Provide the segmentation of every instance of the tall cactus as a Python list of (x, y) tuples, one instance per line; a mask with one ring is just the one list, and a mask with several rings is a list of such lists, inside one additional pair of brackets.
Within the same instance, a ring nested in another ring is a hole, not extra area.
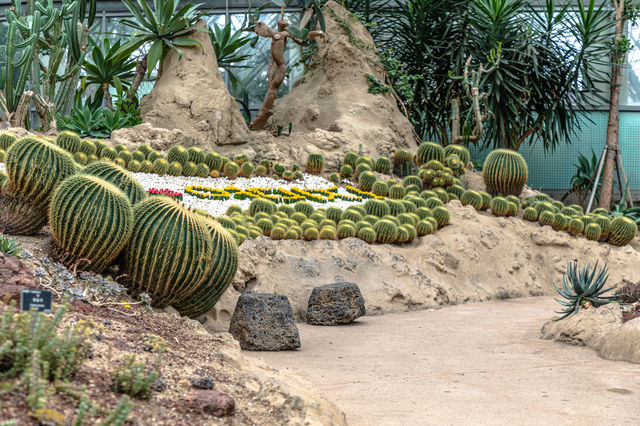
[[(22, 14), (20, 0), (12, 0), (12, 7), (6, 10), (6, 17), (9, 25), (7, 44), (7, 65), (5, 72), (5, 81), (17, 83), (5, 85), (5, 114), (10, 113), (13, 125), (23, 125), (30, 100), (34, 98), (37, 111), (44, 129), (55, 127), (55, 117), (57, 113), (69, 114), (72, 109), (82, 63), (87, 51), (88, 32), (95, 19), (97, 0), (63, 0), (60, 8), (55, 7), (52, 0), (28, 0), (26, 14)], [(27, 79), (31, 90), (25, 92)], [(20, 49), (21, 56), (18, 60), (14, 60)]]
[(188, 298), (197, 290), (210, 269), (214, 251), (212, 240), (206, 227), (200, 218), (183, 206), (167, 197), (150, 197), (134, 206), (134, 224), (130, 242), (124, 250), (125, 268), (133, 293), (147, 292), (152, 298), (154, 306), (162, 307), (171, 304), (176, 304)]
[(49, 222), (52, 234), (52, 247), (59, 260), (68, 265), (77, 265), (82, 269), (101, 273), (116, 257), (128, 242), (131, 236), (133, 223), (133, 212), (130, 201), (122, 191), (106, 181), (90, 175), (75, 175), (64, 180), (56, 189), (52, 198), (49, 213)]

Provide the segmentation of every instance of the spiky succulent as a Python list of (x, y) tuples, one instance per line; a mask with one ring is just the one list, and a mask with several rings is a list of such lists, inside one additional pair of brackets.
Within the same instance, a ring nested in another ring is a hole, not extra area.
[(603, 296), (603, 294), (615, 288), (615, 286), (604, 288), (608, 278), (608, 272), (606, 263), (598, 272), (598, 261), (594, 266), (592, 271), (590, 265), (585, 266), (579, 272), (577, 262), (570, 262), (567, 267), (567, 272), (563, 276), (561, 289), (553, 283), (556, 290), (565, 300), (556, 299), (565, 309), (555, 312), (562, 315), (554, 321), (562, 320), (567, 317), (578, 313), (580, 307), (589, 302), (596, 307), (616, 301), (619, 296)]
[(374, 170), (380, 173), (387, 174), (391, 171), (392, 165), (391, 161), (389, 158), (382, 156), (377, 159), (374, 166)]
[(346, 164), (340, 168), (340, 174), (343, 178), (347, 178), (351, 177), (353, 173), (353, 169), (350, 165)]
[(365, 172), (360, 174), (359, 177), (358, 182), (359, 180), (359, 186), (361, 190), (367, 192), (371, 192), (373, 188), (374, 183), (378, 180), (377, 179), (374, 173), (367, 171)]
[(158, 175), (162, 175), (166, 174), (169, 168), (169, 163), (163, 158), (159, 158), (155, 160), (154, 159), (153, 164), (152, 171)]
[(182, 165), (188, 161), (189, 161), (189, 153), (187, 149), (180, 145), (176, 145), (171, 147), (167, 153), (167, 161), (171, 163), (178, 162)]
[(125, 193), (134, 207), (139, 202), (147, 198), (147, 194), (143, 187), (135, 180), (123, 169), (114, 164), (111, 164), (103, 161), (99, 161), (91, 164), (84, 168), (83, 173), (98, 177), (114, 185)]
[(319, 153), (310, 153), (307, 158), (306, 163), (306, 169), (308, 173), (316, 174), (322, 172), (325, 164), (324, 156)]
[(418, 165), (421, 165), (427, 163), (432, 160), (436, 160), (442, 162), (445, 160), (445, 152), (443, 148), (439, 144), (431, 142), (423, 142), (418, 148), (416, 156), (416, 161)]

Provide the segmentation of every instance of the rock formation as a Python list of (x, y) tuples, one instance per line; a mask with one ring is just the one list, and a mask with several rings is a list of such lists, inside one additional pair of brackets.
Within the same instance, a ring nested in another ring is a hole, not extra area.
[[(216, 57), (207, 30), (195, 30), (188, 36), (199, 41), (204, 48), (184, 48), (182, 59), (174, 50), (169, 50), (162, 64), (162, 74), (158, 79), (152, 91), (142, 99), (140, 108), (142, 121), (157, 127), (168, 129), (179, 129), (185, 134), (195, 139), (194, 144), (210, 150), (215, 150), (220, 146), (246, 143), (249, 137), (249, 131), (234, 99), (230, 94), (218, 69)], [(196, 25), (201, 28), (206, 28), (206, 23), (201, 19)]]

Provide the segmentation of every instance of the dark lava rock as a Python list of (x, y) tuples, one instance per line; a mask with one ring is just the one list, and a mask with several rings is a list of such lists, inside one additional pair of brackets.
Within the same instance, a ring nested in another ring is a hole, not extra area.
[(314, 325), (338, 325), (352, 322), (366, 313), (364, 299), (358, 286), (353, 283), (342, 282), (314, 288), (308, 302), (307, 317), (307, 323)]
[(288, 298), (282, 295), (258, 293), (248, 293), (240, 296), (231, 320), (229, 332), (238, 340), (242, 349), (247, 350), (262, 350), (269, 351), (292, 350), (300, 347), (299, 333), (294, 321), (292, 309)]
[(191, 409), (218, 417), (229, 416), (234, 414), (235, 408), (235, 400), (228, 395), (215, 390), (199, 390), (187, 396), (185, 400), (188, 405)]
[(200, 378), (190, 379), (190, 381), (193, 387), (199, 389), (213, 389), (215, 384), (214, 380), (208, 377), (204, 377)]

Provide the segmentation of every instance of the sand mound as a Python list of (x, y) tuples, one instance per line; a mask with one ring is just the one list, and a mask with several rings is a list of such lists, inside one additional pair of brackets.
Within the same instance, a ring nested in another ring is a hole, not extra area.
[(275, 102), (273, 119), (277, 123), (286, 127), (291, 121), (294, 132), (310, 132), (321, 129), (343, 137), (347, 145), (341, 147), (343, 152), (350, 150), (357, 152), (360, 144), (364, 153), (388, 155), (399, 148), (415, 147), (411, 124), (399, 111), (393, 97), (388, 94), (368, 94), (367, 74), (375, 76), (379, 81), (383, 80), (382, 69), (375, 63), (379, 61), (372, 38), (365, 27), (351, 16), (344, 7), (331, 0), (325, 6), (326, 40), (318, 40), (318, 50), (312, 58), (309, 73), (299, 80), (288, 94)]
[(611, 303), (597, 309), (581, 309), (577, 314), (560, 321), (549, 320), (542, 328), (542, 338), (579, 346), (587, 346), (596, 350), (600, 356), (606, 359), (640, 363), (640, 317), (624, 323), (621, 308), (617, 303)]
[[(170, 49), (162, 63), (162, 73), (150, 94), (142, 98), (140, 107), (142, 120), (155, 126), (167, 129), (178, 129), (195, 139), (197, 145), (214, 151), (219, 145), (246, 143), (249, 131), (235, 101), (228, 91), (223, 79), (218, 71), (218, 64), (207, 31), (198, 30), (193, 32), (188, 36), (199, 41), (204, 48), (204, 52), (197, 48), (184, 48), (183, 59), (178, 59), (178, 54)], [(197, 25), (205, 28), (206, 23), (201, 20)]]
[(420, 238), (407, 245), (368, 245), (360, 240), (351, 238), (338, 241), (323, 240), (311, 242), (283, 240), (277, 241), (262, 237), (255, 240), (250, 239), (240, 246), (240, 267), (234, 283), (235, 291), (229, 290), (209, 315), (211, 322), (207, 327), (224, 326), (234, 308), (239, 291), (269, 292), (288, 295), (298, 319), (304, 319), (310, 293), (314, 287), (342, 280), (358, 284), (364, 296), (368, 314), (374, 314), (425, 309), (432, 306), (518, 297), (556, 294), (552, 283), (560, 281), (569, 261), (608, 263), (610, 272), (609, 282), (615, 284), (634, 280), (640, 267), (640, 252), (632, 246), (618, 247), (591, 241), (517, 218), (499, 218), (486, 212), (478, 213), (471, 206), (463, 207), (457, 200), (447, 204), (451, 214), (451, 224), (432, 235)]
[[(150, 143), (155, 149), (164, 150), (175, 144), (190, 146), (196, 145), (228, 156), (242, 152), (257, 160), (267, 158), (287, 164), (304, 162), (309, 152), (321, 152), (325, 154), (328, 170), (334, 170), (346, 151), (362, 152), (373, 155), (390, 155), (399, 148), (415, 147), (411, 124), (399, 111), (391, 94), (368, 94), (367, 73), (382, 81), (382, 70), (375, 64), (379, 59), (373, 47), (373, 41), (365, 27), (350, 17), (348, 11), (332, 0), (326, 7), (327, 38), (318, 42), (318, 51), (314, 54), (309, 73), (298, 81), (289, 94), (276, 101), (273, 120), (286, 128), (291, 121), (293, 130), (290, 136), (275, 137), (267, 131), (249, 132), (235, 101), (229, 93), (218, 71), (215, 54), (205, 31), (195, 31), (192, 36), (203, 43), (204, 54), (198, 49), (185, 49), (181, 61), (173, 51), (167, 54), (163, 64), (163, 72), (152, 92), (141, 101), (141, 114), (144, 124), (128, 129), (122, 129), (112, 133), (112, 143), (122, 143), (133, 149), (143, 143)], [(342, 28), (347, 24), (350, 35)]]

